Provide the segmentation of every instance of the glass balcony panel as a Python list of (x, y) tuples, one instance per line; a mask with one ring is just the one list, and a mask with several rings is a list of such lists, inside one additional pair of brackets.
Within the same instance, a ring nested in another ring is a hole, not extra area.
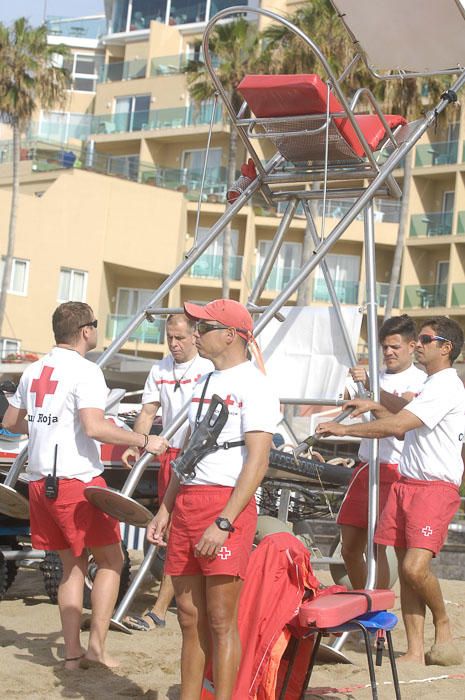
[(415, 167), (419, 167), (441, 165), (457, 163), (458, 149), (458, 141), (454, 140), (455, 141), (435, 142), (428, 144), (422, 144), (416, 147), (415, 156)]
[[(380, 308), (385, 308), (387, 300), (389, 289), (389, 283), (376, 283), (376, 287), (377, 303)], [(401, 285), (397, 284), (395, 290), (393, 304), (393, 308), (399, 308), (400, 298), (400, 286)]]
[(465, 232), (465, 211), (459, 211), (458, 214), (457, 230), (457, 234), (464, 234)]
[(223, 9), (234, 6), (246, 6), (249, 4), (248, 0), (238, 0), (234, 1), (228, 0), (211, 0), (210, 18), (214, 16), (218, 12)]
[(271, 291), (282, 291), (297, 273), (298, 269), (297, 267), (289, 267), (282, 266), (274, 268), (269, 276), (264, 290)]
[(151, 76), (164, 75), (170, 75), (182, 73), (187, 63), (187, 58), (183, 55), (175, 55), (173, 56), (166, 56), (153, 58), (151, 62)]
[(98, 39), (106, 33), (107, 24), (104, 16), (84, 19), (54, 18), (48, 18), (45, 23), (47, 28), (47, 34), (54, 36), (64, 36), (91, 39)]
[[(333, 282), (338, 300), (342, 303), (353, 304), (358, 303), (358, 296), (359, 282), (351, 281), (345, 281), (337, 280)], [(313, 300), (316, 301), (330, 302), (330, 297), (324, 279), (317, 279), (314, 281), (313, 296)]]
[[(222, 275), (223, 262), (221, 255), (203, 254), (193, 265), (190, 269), (187, 275), (196, 278), (221, 279)], [(233, 280), (240, 280), (241, 278), (243, 256), (230, 255), (230, 278)]]
[(452, 289), (451, 306), (465, 306), (465, 283), (456, 283), (452, 285)]
[(452, 225), (453, 211), (445, 211), (443, 212), (435, 212), (420, 214), (415, 214), (411, 216), (410, 229), (409, 233), (410, 237), (435, 236), (448, 235), (452, 235)]
[(169, 23), (171, 25), (178, 25), (204, 22), (206, 19), (206, 8), (207, 4), (206, 0), (196, 0), (196, 2), (192, 2), (192, 0), (171, 0)]
[[(161, 320), (157, 319), (151, 323), (145, 319), (138, 328), (133, 331), (128, 340), (154, 344), (161, 344), (164, 342), (165, 322)], [(107, 316), (106, 333), (106, 337), (112, 341), (122, 333), (132, 319), (132, 316), (114, 315)]]
[(406, 285), (404, 291), (404, 308), (426, 308), (445, 307), (447, 299), (447, 284), (431, 285)]
[(147, 62), (141, 59), (125, 62), (115, 62), (109, 63), (103, 66), (101, 73), (99, 77), (99, 82), (112, 82), (116, 81), (137, 79), (141, 78), (145, 78)]

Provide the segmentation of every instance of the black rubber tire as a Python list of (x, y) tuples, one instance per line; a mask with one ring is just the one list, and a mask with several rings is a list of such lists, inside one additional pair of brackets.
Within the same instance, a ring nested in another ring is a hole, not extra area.
[[(57, 604), (58, 600), (58, 588), (62, 579), (63, 571), (62, 564), (59, 555), (55, 552), (47, 552), (45, 557), (40, 566), (43, 576), (45, 588), (47, 594), (53, 604)], [(118, 605), (129, 587), (131, 565), (127, 548), (121, 542), (124, 556), (124, 562), (116, 606)], [(83, 600), (83, 607), (91, 609), (91, 597), (92, 585), (97, 569), (93, 557), (89, 555), (87, 575), (85, 581)]]
[(348, 484), (352, 476), (352, 470), (342, 466), (334, 465), (309, 459), (299, 458), (296, 465), (293, 453), (270, 449), (269, 466), (291, 474), (303, 476), (307, 479), (315, 483), (330, 486), (343, 486)]
[[(346, 568), (344, 564), (330, 564), (329, 569), (334, 583), (340, 585), (344, 585), (349, 589), (353, 589), (347, 573)], [(393, 547), (387, 547), (386, 550), (389, 568), (390, 579), (389, 582), (389, 588), (392, 588), (397, 580), (398, 576), (398, 567), (397, 558)], [(329, 551), (329, 556), (336, 556), (337, 558), (341, 558), (341, 549), (340, 532), (334, 538)]]
[[(162, 581), (164, 574), (164, 566), (166, 554), (166, 547), (158, 547), (156, 554), (152, 562), (150, 569), (151, 575), (158, 581)], [(143, 550), (145, 556), (151, 544), (145, 539), (144, 540)]]
[(58, 600), (58, 588), (62, 578), (63, 570), (61, 560), (57, 552), (51, 551), (46, 553), (44, 560), (41, 563), (39, 568), (42, 572), (45, 590), (50, 600), (53, 604), (57, 604)]
[(260, 513), (277, 517), (278, 513), (278, 500), (281, 489), (291, 490), (291, 497), (287, 517), (290, 522), (300, 522), (313, 519), (333, 519), (333, 516), (327, 506), (324, 497), (323, 489), (307, 482), (291, 481), (284, 479), (265, 479), (262, 483), (257, 498)]

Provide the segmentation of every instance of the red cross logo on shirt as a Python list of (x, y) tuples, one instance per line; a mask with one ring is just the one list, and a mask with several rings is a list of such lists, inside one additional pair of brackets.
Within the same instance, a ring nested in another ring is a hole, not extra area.
[(59, 381), (51, 380), (51, 376), (54, 370), (54, 367), (44, 366), (39, 378), (32, 381), (30, 392), (36, 394), (35, 403), (36, 407), (42, 407), (44, 399), (47, 394), (54, 394)]
[(424, 536), (427, 537), (432, 535), (433, 533), (433, 532), (432, 528), (428, 525), (424, 526), (421, 531)]
[(225, 560), (230, 557), (232, 553), (230, 549), (223, 545), (219, 551), (217, 556), (224, 561)]

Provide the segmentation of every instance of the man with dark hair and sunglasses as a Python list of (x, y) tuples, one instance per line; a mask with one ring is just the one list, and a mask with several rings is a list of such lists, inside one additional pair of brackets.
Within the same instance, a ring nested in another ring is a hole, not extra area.
[[(382, 405), (391, 410), (397, 410), (417, 395), (426, 379), (425, 372), (416, 367), (413, 363), (417, 334), (414, 320), (406, 314), (389, 318), (383, 323), (378, 332), (378, 338), (383, 354), (384, 366), (379, 373), (380, 397)], [(368, 531), (368, 466), (370, 451), (370, 440), (366, 438), (361, 441), (358, 454), (359, 464), (355, 470), (337, 517), (337, 522), (341, 530), (341, 551), (349, 578), (354, 589), (364, 588), (367, 575), (367, 568), (365, 559)], [(398, 466), (404, 442), (393, 436), (384, 438), (379, 443), (380, 476), (379, 481), (379, 513), (383, 510), (392, 486), (400, 477)], [(356, 381), (363, 383), (366, 389), (370, 391), (370, 381), (365, 367), (359, 365), (350, 370), (352, 381), (347, 381), (345, 398), (355, 398), (357, 391)], [(386, 589), (389, 585), (390, 573), (385, 546), (379, 545), (377, 549), (377, 587)], [(399, 402), (399, 397), (405, 400)]]
[[(170, 425), (176, 416), (192, 396), (195, 385), (203, 375), (215, 368), (210, 360), (199, 356), (195, 343), (195, 321), (182, 314), (172, 314), (166, 320), (166, 337), (169, 350), (169, 354), (152, 367), (145, 384), (142, 399), (142, 407), (134, 425), (135, 432), (149, 433), (158, 410), (161, 406), (164, 427)], [(129, 628), (141, 631), (149, 631), (165, 627), (166, 623), (165, 617), (174, 595), (174, 591), (170, 576), (164, 574), (154, 606), (139, 615), (130, 615), (123, 621)], [(171, 477), (171, 463), (179, 454), (185, 443), (189, 428), (186, 422), (170, 439), (170, 446), (166, 452), (159, 456), (160, 467), (158, 473), (158, 501), (162, 502)], [(139, 459), (140, 449), (133, 447), (127, 449), (122, 456), (123, 463), (130, 469), (130, 459)]]
[[(375, 536), (375, 543), (394, 546), (398, 557), (401, 592), (401, 606), (406, 630), (408, 647), (404, 659), (422, 664), (447, 666), (460, 664), (464, 657), (453, 641), (451, 628), (439, 582), (431, 569), (431, 561), (440, 551), (447, 537), (448, 526), (460, 504), (459, 489), (463, 474), (462, 448), (464, 436), (465, 388), (452, 365), (461, 352), (464, 340), (463, 331), (457, 322), (444, 316), (437, 316), (424, 321), (417, 340), (416, 351), (418, 360), (425, 367), (428, 377), (418, 396), (396, 413), (391, 413), (380, 404), (363, 399), (349, 401), (346, 406), (354, 406), (353, 417), (370, 410), (377, 420), (351, 426), (332, 423), (321, 423), (316, 432), (322, 436), (332, 435), (377, 438), (382, 438), (393, 435), (405, 441), (399, 466), (401, 477), (393, 486), (379, 521)], [(435, 640), (430, 650), (424, 654), (424, 627), (426, 606), (431, 610), (435, 629)]]
[[(118, 665), (106, 652), (105, 643), (111, 617), (118, 593), (123, 560), (119, 522), (89, 503), (84, 494), (85, 488), (91, 485), (105, 486), (99, 442), (121, 445), (135, 445), (155, 454), (163, 452), (167, 446), (165, 438), (126, 431), (105, 418), (104, 413), (108, 392), (102, 371), (97, 365), (85, 359), (85, 354), (97, 346), (97, 321), (90, 306), (80, 302), (68, 302), (58, 306), (53, 315), (52, 322), (56, 345), (49, 353), (26, 369), (3, 419), (3, 425), (11, 431), (29, 434), (28, 452), (29, 498), (32, 545), (39, 550), (58, 551), (64, 571), (57, 594), (65, 646), (65, 668), (71, 670), (96, 664), (112, 667)], [(92, 614), (88, 650), (81, 646), (80, 631), (84, 584), (90, 550), (98, 567), (92, 590)]]
[(197, 320), (195, 336), (199, 354), (212, 360), (215, 370), (202, 378), (196, 386), (190, 405), (189, 422), (192, 431), (200, 423), (210, 404), (213, 394), (219, 395), (228, 407), (227, 421), (217, 440), (218, 449), (201, 458), (196, 465), (194, 478), (182, 486), (174, 475), (158, 512), (147, 528), (148, 541), (163, 547), (166, 530), (171, 517), (171, 527), (164, 571), (172, 576), (183, 639), (181, 659), (181, 697), (186, 698), (200, 698), (205, 665), (211, 659), (216, 696), (224, 700), (231, 698), (240, 660), (241, 650), (237, 626), (238, 599), (256, 529), (257, 513), (254, 495), (267, 470), (272, 437), (280, 418), (278, 402), (266, 377), (247, 358), (248, 348), (259, 356), (253, 336), (253, 319), (244, 305), (229, 299), (209, 302), (205, 307), (188, 303), (184, 305), (186, 316)]

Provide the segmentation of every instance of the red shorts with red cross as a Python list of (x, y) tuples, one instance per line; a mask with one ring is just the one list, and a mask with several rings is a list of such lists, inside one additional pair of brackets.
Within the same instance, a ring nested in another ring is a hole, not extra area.
[(376, 543), (395, 546), (406, 549), (419, 548), (432, 551), (435, 556), (439, 553), (447, 537), (448, 527), (460, 504), (459, 488), (450, 482), (418, 480), (402, 477), (399, 481), (393, 485), (387, 502), (381, 515), (374, 539)]
[(196, 556), (195, 548), (205, 531), (221, 513), (232, 493), (232, 487), (203, 485), (183, 486), (179, 489), (172, 515), (170, 533), (165, 564), (165, 573), (172, 576), (197, 575), (211, 576), (216, 575), (229, 575), (235, 577), (244, 578), (256, 531), (257, 515), (255, 499), (253, 497), (234, 522), (234, 532), (230, 533), (219, 553), (215, 558), (201, 557)]

